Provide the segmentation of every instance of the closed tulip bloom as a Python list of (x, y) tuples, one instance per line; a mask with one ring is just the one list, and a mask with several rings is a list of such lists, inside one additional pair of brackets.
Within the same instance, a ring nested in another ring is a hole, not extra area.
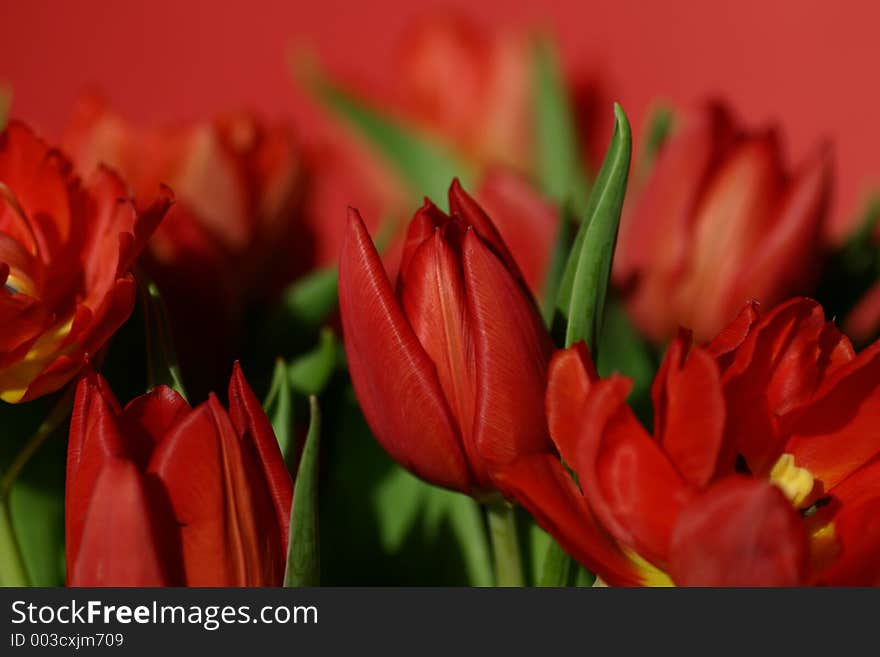
[(679, 129), (662, 146), (645, 188), (624, 214), (615, 263), (615, 281), (623, 289), (630, 314), (647, 337), (659, 343), (671, 338), (679, 325), (691, 328), (698, 340), (708, 340), (730, 322), (744, 302), (755, 299), (769, 308), (789, 297), (810, 292), (819, 267), (831, 185), (831, 167), (828, 148), (820, 148), (792, 172), (785, 167), (775, 131), (747, 131), (738, 125), (726, 108), (718, 104), (708, 104), (684, 116)]
[(127, 198), (125, 186), (111, 170), (99, 166), (87, 181), (81, 181), (64, 155), (47, 145), (22, 123), (12, 122), (0, 136), (0, 346), (0, 399), (13, 403), (25, 401), (56, 391), (70, 381), (130, 315), (135, 301), (135, 282), (128, 270), (172, 203), (171, 192), (157, 185), (150, 192), (151, 203), (140, 213)]
[(102, 376), (92, 373), (83, 378), (78, 387), (71, 424), (67, 463), (66, 504), (66, 548), (68, 584), (72, 586), (281, 586), (285, 569), (293, 486), (268, 419), (236, 363), (229, 386), (229, 411), (212, 394), (208, 401), (193, 409), (172, 389), (162, 386), (120, 407)]
[(551, 434), (563, 461), (578, 475), (576, 484), (556, 455), (526, 456), (495, 477), (582, 563), (613, 585), (880, 585), (880, 525), (875, 521), (880, 507), (880, 440), (875, 430), (880, 412), (880, 342), (856, 355), (846, 337), (825, 320), (821, 307), (809, 299), (795, 299), (766, 314), (750, 304), (709, 345), (692, 345), (689, 333), (681, 332), (671, 344), (653, 385), (654, 435), (643, 429), (625, 402), (631, 383), (620, 375), (599, 380), (583, 344), (555, 354), (550, 369), (546, 404)]
[(454, 182), (449, 193), (449, 216), (427, 201), (411, 220), (396, 285), (392, 286), (358, 212), (350, 210), (348, 233), (342, 247), (339, 276), (340, 308), (350, 374), (360, 405), (376, 438), (397, 462), (429, 482), (480, 497), (494, 490), (493, 469), (525, 453), (550, 449), (543, 407), (543, 390), (552, 344), (512, 256), (485, 212)]

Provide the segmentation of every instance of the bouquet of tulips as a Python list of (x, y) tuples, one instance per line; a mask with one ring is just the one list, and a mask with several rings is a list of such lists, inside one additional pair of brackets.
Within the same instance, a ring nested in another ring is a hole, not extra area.
[(625, 112), (561, 66), (553, 40), (526, 32), (480, 31), (461, 21), (427, 23), (409, 35), (395, 91), (384, 96), (359, 92), (303, 57), (291, 62), (297, 82), (325, 117), (325, 129), (305, 136), (289, 121), (272, 122), (249, 112), (228, 112), (188, 122), (135, 123), (97, 94), (79, 99), (62, 134), (47, 137), (0, 101), (0, 585), (141, 586), (273, 586), (445, 584), (491, 586), (880, 586), (880, 341), (880, 203), (871, 203), (843, 240), (828, 237), (834, 144), (819, 144), (798, 164), (786, 163), (778, 128), (748, 125), (720, 98), (676, 108), (658, 106), (635, 140)]

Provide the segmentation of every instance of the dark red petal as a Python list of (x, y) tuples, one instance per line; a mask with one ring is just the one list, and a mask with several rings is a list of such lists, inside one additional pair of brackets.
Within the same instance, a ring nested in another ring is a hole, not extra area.
[(68, 549), (68, 586), (100, 586), (131, 587), (148, 586), (175, 586), (183, 583), (172, 579), (173, 566), (166, 561), (169, 546), (161, 544), (174, 538), (156, 530), (149, 496), (142, 476), (134, 464), (112, 457), (103, 466), (91, 489), (87, 505), (75, 511), (74, 523), (83, 528), (80, 546), (73, 554)]
[(464, 277), (475, 343), (477, 386), (475, 441), (482, 456), (492, 463), (507, 463), (525, 453), (550, 450), (551, 446), (545, 417), (544, 400), (548, 365), (553, 345), (531, 299), (494, 253), (487, 248), (475, 232), (470, 229), (464, 237), (463, 256)]
[(188, 414), (190, 406), (176, 391), (164, 385), (156, 388), (149, 392), (134, 399), (128, 403), (118, 418), (119, 424), (126, 439), (129, 456), (144, 470), (154, 449), (175, 424)]
[(449, 217), (438, 208), (430, 200), (425, 199), (423, 206), (415, 213), (408, 227), (402, 253), (400, 267), (400, 278), (404, 281), (412, 258), (415, 252), (424, 242), (432, 237), (436, 229), (449, 221)]
[(411, 258), (406, 280), (399, 290), (402, 305), (407, 318), (420, 343), (435, 366), (441, 387), (461, 435), (466, 457), (481, 487), (490, 487), (485, 465), (477, 450), (474, 437), (475, 408), (477, 395), (475, 346), (471, 320), (460, 261), (453, 247), (444, 237), (444, 230), (438, 229), (416, 249)]
[(749, 301), (742, 308), (734, 320), (706, 345), (707, 350), (718, 362), (723, 371), (731, 363), (735, 351), (743, 344), (752, 328), (760, 317), (760, 304), (754, 301)]
[(500, 467), (494, 474), (494, 478), (501, 488), (510, 494), (532, 514), (541, 526), (557, 540), (561, 546), (586, 568), (600, 576), (605, 582), (614, 586), (635, 586), (643, 583), (633, 562), (624, 555), (612, 537), (601, 527), (569, 474), (555, 455), (535, 454), (525, 456), (508, 465)]
[(654, 413), (654, 435), (681, 475), (694, 486), (701, 487), (707, 484), (715, 474), (723, 439), (726, 409), (721, 387), (719, 369), (707, 350), (691, 345), (691, 334), (681, 331), (669, 347), (653, 385)]
[(231, 419), (239, 436), (244, 440), (251, 439), (259, 457), (265, 479), (276, 511), (277, 519), (284, 545), (284, 551), (286, 555), (289, 535), (289, 525), (293, 491), (293, 482), (286, 466), (271, 424), (263, 409), (246, 380), (238, 362), (234, 366), (228, 389)]
[(118, 404), (103, 378), (94, 372), (89, 372), (78, 384), (70, 425), (66, 470), (65, 515), (66, 551), (68, 563), (76, 563), (84, 529), (83, 524), (99, 476), (107, 462), (113, 459), (127, 458), (126, 441), (119, 430), (117, 415), (119, 411)]
[(796, 586), (806, 583), (809, 566), (809, 551), (806, 532), (799, 514), (777, 488), (765, 481), (734, 475), (712, 486), (701, 496), (681, 511), (672, 536), (669, 572), (676, 584), (683, 586)]
[(434, 364), (422, 348), (397, 303), (379, 257), (362, 221), (356, 211), (350, 210), (349, 227), (342, 249), (339, 270), (339, 302), (350, 374), (363, 412), (376, 438), (397, 462), (431, 483), (466, 492), (471, 489), (471, 481), (457, 430), (441, 389)]
[(226, 412), (213, 395), (181, 421), (155, 450), (149, 468), (162, 482), (181, 528), (183, 561), (188, 586), (279, 586), (282, 582), (286, 558), (275, 508), (254, 445), (240, 440)]
[(657, 444), (644, 430), (635, 418), (625, 401), (630, 388), (630, 381), (614, 375), (592, 385), (582, 408), (578, 431), (553, 436), (564, 460), (575, 471), (589, 505), (601, 522), (617, 540), (662, 569), (668, 551), (669, 539), (676, 516), (692, 493)]
[(518, 264), (513, 257), (495, 225), (487, 214), (473, 198), (465, 192), (457, 178), (452, 183), (449, 190), (449, 198), (450, 214), (458, 216), (475, 229), (477, 233), (489, 247), (501, 260), (506, 268), (520, 281), (525, 281)]

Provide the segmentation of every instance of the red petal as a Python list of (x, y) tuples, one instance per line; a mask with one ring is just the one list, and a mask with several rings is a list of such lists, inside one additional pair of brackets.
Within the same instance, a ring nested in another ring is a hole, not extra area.
[(469, 230), (464, 239), (462, 260), (475, 345), (477, 382), (475, 441), (482, 456), (493, 463), (507, 463), (525, 453), (552, 449), (543, 408), (548, 364), (553, 346), (531, 299), (502, 263), (484, 244), (474, 231)]
[(417, 249), (427, 240), (431, 238), (437, 228), (449, 222), (449, 218), (429, 200), (425, 199), (423, 206), (415, 213), (407, 229), (406, 237), (401, 258), (400, 273), (401, 281), (405, 283), (405, 277), (409, 269), (410, 262)]
[(441, 389), (434, 365), (421, 346), (398, 306), (379, 257), (362, 221), (356, 211), (350, 210), (349, 229), (343, 245), (339, 270), (339, 302), (350, 374), (360, 405), (375, 436), (395, 461), (431, 483), (466, 492), (472, 487), (457, 430)]
[(617, 540), (657, 566), (665, 563), (671, 533), (676, 516), (690, 496), (690, 491), (658, 445), (640, 426), (625, 401), (631, 382), (616, 375), (609, 378), (595, 382), (582, 406), (578, 432), (567, 432), (553, 436), (564, 460), (577, 474), (585, 496), (596, 516)]
[(858, 355), (854, 360), (834, 371), (824, 382), (807, 408), (793, 414), (791, 422), (791, 436), (784, 450), (793, 454), (797, 466), (808, 470), (822, 485), (824, 491), (829, 491), (846, 477), (880, 453), (880, 442), (877, 431), (880, 424), (880, 341)]
[(449, 200), (450, 214), (459, 217), (475, 229), (477, 233), (482, 239), (501, 260), (506, 268), (520, 281), (524, 280), (520, 269), (516, 261), (513, 257), (495, 225), (486, 213), (474, 199), (466, 193), (457, 178), (452, 181), (449, 191)]
[(809, 518), (819, 521), (812, 524), (817, 530), (831, 522), (834, 545), (833, 559), (827, 567), (823, 568), (818, 577), (821, 583), (836, 586), (880, 586), (880, 561), (877, 557), (880, 552), (880, 459), (861, 469), (833, 489), (831, 502)]
[(692, 329), (699, 340), (706, 340), (715, 335), (735, 317), (737, 311), (748, 298), (739, 296), (736, 287), (743, 269), (753, 256), (755, 246), (764, 238), (766, 227), (782, 185), (782, 169), (778, 144), (772, 133), (746, 140), (733, 150), (706, 188), (696, 215), (693, 237), (690, 245), (692, 256), (686, 279), (676, 289), (674, 302), (680, 309), (680, 323)]
[(279, 586), (282, 582), (286, 558), (276, 512), (255, 446), (239, 438), (226, 412), (213, 395), (178, 424), (155, 451), (149, 468), (164, 484), (182, 533), (183, 559), (187, 586)]
[(261, 463), (263, 472), (274, 506), (284, 545), (284, 553), (287, 553), (291, 507), (293, 492), (293, 482), (286, 466), (271, 424), (263, 409), (246, 380), (238, 362), (234, 364), (228, 390), (230, 409), (230, 416), (238, 434), (243, 440), (252, 439)]
[(497, 170), (486, 176), (474, 195), (493, 222), (520, 268), (533, 295), (537, 298), (542, 294), (559, 225), (559, 217), (556, 208), (545, 201), (529, 183), (517, 175), (507, 171)]
[(679, 586), (796, 586), (806, 583), (809, 565), (809, 549), (804, 525), (798, 513), (777, 488), (764, 481), (738, 476), (732, 476), (712, 486), (699, 498), (687, 506), (680, 514), (673, 533), (670, 554), (670, 575)]
[(156, 388), (144, 395), (139, 396), (128, 403), (117, 420), (126, 439), (128, 453), (141, 469), (145, 470), (154, 449), (172, 428), (190, 412), (190, 406), (176, 391), (164, 385)]
[(846, 317), (844, 323), (844, 330), (859, 344), (863, 344), (877, 334), (880, 329), (880, 283), (875, 283), (864, 295)]
[(731, 364), (734, 352), (743, 344), (752, 328), (760, 317), (760, 304), (754, 301), (749, 301), (742, 308), (734, 320), (705, 346), (709, 354), (719, 362), (719, 366), (724, 370)]
[(715, 473), (723, 438), (726, 411), (718, 367), (707, 351), (698, 347), (690, 347), (690, 334), (681, 331), (670, 346), (654, 382), (652, 393), (655, 408), (654, 435), (681, 475), (694, 486), (701, 487), (707, 484)]
[(508, 465), (501, 467), (495, 474), (496, 480), (503, 489), (513, 495), (559, 543), (585, 567), (613, 586), (634, 586), (642, 584), (638, 570), (630, 559), (625, 556), (612, 538), (599, 524), (571, 477), (555, 456), (542, 454), (525, 456)]
[(724, 373), (724, 384), (728, 413), (726, 445), (729, 449), (723, 460), (731, 462), (735, 452), (742, 453), (754, 475), (766, 474), (778, 458), (784, 438), (777, 423), (780, 416), (806, 402), (832, 365), (837, 366), (838, 357), (834, 353), (838, 347), (828, 339), (827, 328), (822, 309), (816, 302), (806, 299), (793, 299), (775, 309), (759, 320), (735, 355), (733, 362)]
[(76, 563), (84, 528), (83, 523), (99, 476), (107, 462), (113, 459), (126, 458), (127, 454), (125, 440), (119, 429), (117, 418), (119, 407), (105, 380), (99, 375), (91, 372), (79, 380), (71, 420), (68, 445), (66, 473), (65, 512), (66, 551), (68, 564)]
[[(399, 291), (402, 304), (407, 318), (420, 343), (435, 365), (440, 384), (461, 434), (466, 456), (481, 488), (491, 487), (485, 465), (477, 450), (474, 438), (476, 391), (476, 367), (472, 323), (469, 312), (460, 261), (453, 247), (445, 238), (446, 229), (435, 229), (432, 236), (424, 241), (411, 256), (406, 278)], [(460, 236), (452, 234), (450, 238), (460, 240)], [(454, 232), (455, 225), (447, 224)]]
[(831, 159), (827, 147), (807, 162), (788, 187), (772, 224), (765, 227), (743, 270), (736, 294), (741, 298), (756, 298), (770, 305), (774, 305), (788, 297), (808, 291), (819, 273), (815, 263), (822, 257), (824, 223), (826, 219), (831, 186)]
[(551, 359), (548, 375), (548, 383), (545, 404), (550, 434), (556, 445), (573, 444), (578, 440), (582, 419), (581, 409), (592, 385), (598, 377), (587, 347), (582, 341), (567, 349), (556, 351)]
[(126, 587), (179, 585), (183, 583), (172, 579), (173, 565), (167, 562), (169, 536), (157, 529), (144, 480), (135, 465), (112, 457), (103, 466), (94, 484), (88, 505), (75, 520), (83, 527), (81, 545), (77, 553), (68, 553), (68, 586), (122, 586)]

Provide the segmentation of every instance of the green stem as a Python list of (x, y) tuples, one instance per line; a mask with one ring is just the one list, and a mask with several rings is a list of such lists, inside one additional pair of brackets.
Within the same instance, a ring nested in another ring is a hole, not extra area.
[(555, 540), (551, 539), (546, 551), (541, 574), (539, 586), (544, 587), (560, 587), (567, 586), (571, 577), (572, 561), (568, 554), (563, 550)]
[(76, 386), (70, 386), (64, 394), (53, 407), (49, 415), (27, 441), (16, 455), (0, 481), (0, 503), (6, 504), (13, 485), (24, 468), (34, 454), (45, 441), (67, 418), (70, 413)]
[(20, 549), (14, 533), (8, 502), (0, 499), (0, 586), (6, 587), (21, 586), (29, 586), (29, 580)]
[(504, 587), (519, 587), (524, 586), (523, 569), (515, 520), (515, 509), (503, 502), (486, 506), (495, 561), (496, 585)]

